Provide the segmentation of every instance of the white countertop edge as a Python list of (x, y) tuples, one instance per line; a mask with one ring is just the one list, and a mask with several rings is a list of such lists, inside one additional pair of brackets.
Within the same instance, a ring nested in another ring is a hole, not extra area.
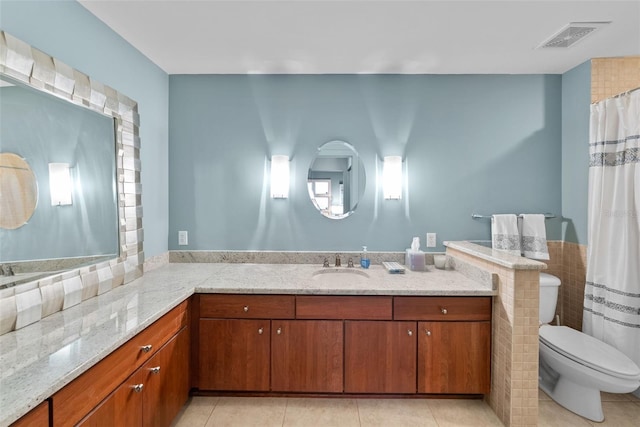
[(466, 241), (460, 241), (452, 242), (446, 241), (442, 243), (448, 248), (454, 249), (467, 254), (502, 266), (516, 270), (542, 270), (547, 269), (547, 265), (543, 262), (534, 260), (519, 256), (511, 255), (507, 253), (470, 242)]

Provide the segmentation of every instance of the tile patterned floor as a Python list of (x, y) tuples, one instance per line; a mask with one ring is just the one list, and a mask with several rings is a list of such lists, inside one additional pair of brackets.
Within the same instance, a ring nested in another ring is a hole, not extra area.
[[(267, 427), (271, 426), (286, 427), (298, 426), (303, 427), (374, 427), (378, 426), (397, 427), (501, 426), (501, 422), (486, 404), (480, 400), (424, 399), (362, 399), (238, 397), (192, 397), (173, 423), (174, 427)], [(591, 422), (568, 411), (556, 404), (544, 393), (540, 391), (539, 404), (539, 425), (547, 427), (586, 427), (595, 426), (640, 427), (640, 400), (632, 395), (602, 394), (605, 423)]]

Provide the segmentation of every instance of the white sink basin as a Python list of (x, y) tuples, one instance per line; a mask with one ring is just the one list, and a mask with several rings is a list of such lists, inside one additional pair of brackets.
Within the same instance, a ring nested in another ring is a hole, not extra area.
[(313, 280), (326, 283), (327, 284), (350, 284), (363, 283), (367, 282), (370, 276), (365, 272), (356, 268), (323, 268), (323, 269), (315, 271), (312, 275)]

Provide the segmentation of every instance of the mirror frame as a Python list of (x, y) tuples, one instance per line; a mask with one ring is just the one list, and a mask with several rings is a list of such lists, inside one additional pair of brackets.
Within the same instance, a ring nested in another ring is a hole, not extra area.
[[(137, 102), (110, 87), (105, 85), (5, 32), (0, 30), (0, 72), (28, 86), (85, 108), (96, 111), (114, 119), (115, 123), (116, 170), (119, 242), (119, 250), (116, 258), (90, 265), (71, 269), (54, 275), (35, 280), (38, 287), (65, 280), (74, 279), (79, 275), (82, 280), (88, 275), (111, 278), (110, 286), (101, 286), (102, 293), (142, 276), (144, 263), (142, 216), (142, 191), (140, 179), (141, 164), (140, 158), (139, 118)], [(20, 288), (33, 289), (34, 281), (2, 291), (15, 290), (15, 296), (21, 292)]]

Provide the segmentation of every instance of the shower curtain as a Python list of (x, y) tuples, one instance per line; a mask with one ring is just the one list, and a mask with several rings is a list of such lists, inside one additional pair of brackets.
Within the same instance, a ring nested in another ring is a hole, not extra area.
[[(583, 318), (583, 331), (617, 348), (628, 356), (640, 366), (640, 152), (640, 88), (591, 105), (589, 155), (588, 231), (587, 268)], [(640, 388), (635, 393), (640, 394)]]

